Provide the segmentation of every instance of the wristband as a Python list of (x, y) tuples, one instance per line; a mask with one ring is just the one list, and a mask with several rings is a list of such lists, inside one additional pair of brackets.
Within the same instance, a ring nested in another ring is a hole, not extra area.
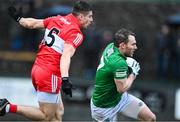
[(69, 77), (62, 77), (62, 81), (69, 81)]

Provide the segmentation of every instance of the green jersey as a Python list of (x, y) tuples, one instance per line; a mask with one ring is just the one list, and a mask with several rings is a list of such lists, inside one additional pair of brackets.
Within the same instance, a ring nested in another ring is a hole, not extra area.
[(116, 85), (114, 79), (123, 79), (127, 77), (128, 75), (128, 66), (126, 62), (126, 57), (122, 55), (117, 47), (115, 47), (113, 43), (110, 43), (105, 49), (102, 55), (101, 60), (96, 72), (95, 87), (93, 91), (92, 100), (94, 105), (98, 106), (96, 107), (107, 108), (116, 106), (121, 99), (121, 95), (123, 95), (117, 91)]

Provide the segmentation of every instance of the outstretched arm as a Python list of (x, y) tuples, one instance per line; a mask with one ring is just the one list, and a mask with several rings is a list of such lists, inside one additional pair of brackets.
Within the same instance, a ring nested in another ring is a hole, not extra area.
[(19, 21), (20, 25), (21, 25), (26, 28), (31, 29), (40, 29), (44, 28), (43, 19), (27, 18), (23, 18), (23, 16)]
[(11, 6), (8, 8), (8, 12), (10, 16), (11, 17), (17, 22), (21, 23), (19, 24), (26, 28), (31, 29), (39, 29), (44, 28), (44, 26), (43, 19), (28, 18), (24, 18), (22, 14), (22, 9), (19, 9), (19, 10), (14, 7), (15, 6)]

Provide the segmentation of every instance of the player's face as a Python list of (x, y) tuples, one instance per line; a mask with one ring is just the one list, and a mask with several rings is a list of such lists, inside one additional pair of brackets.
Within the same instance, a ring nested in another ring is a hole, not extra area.
[(88, 12), (87, 12), (83, 14), (82, 15), (80, 22), (81, 23), (81, 27), (86, 29), (88, 27), (92, 24), (93, 20), (93, 13), (94, 12), (90, 11)]
[(125, 56), (132, 57), (133, 57), (134, 53), (137, 48), (136, 41), (134, 36), (130, 35), (128, 39), (129, 39), (129, 41), (126, 45), (125, 49), (126, 51), (125, 52)]

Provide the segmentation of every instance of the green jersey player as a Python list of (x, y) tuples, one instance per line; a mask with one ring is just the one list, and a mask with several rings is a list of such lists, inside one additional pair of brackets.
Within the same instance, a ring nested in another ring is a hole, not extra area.
[(97, 121), (115, 121), (116, 119), (117, 113), (121, 113), (129, 117), (140, 120), (147, 121), (155, 121), (156, 117), (147, 106), (143, 101), (130, 94), (127, 93), (127, 91), (131, 86), (136, 77), (137, 76), (140, 69), (139, 63), (131, 57), (133, 56), (134, 52), (137, 48), (136, 44), (135, 35), (134, 33), (126, 29), (120, 29), (115, 35), (114, 42), (109, 44), (105, 49), (102, 55), (99, 66), (98, 66), (96, 74), (95, 85), (91, 101), (91, 112), (92, 118), (96, 120)]

